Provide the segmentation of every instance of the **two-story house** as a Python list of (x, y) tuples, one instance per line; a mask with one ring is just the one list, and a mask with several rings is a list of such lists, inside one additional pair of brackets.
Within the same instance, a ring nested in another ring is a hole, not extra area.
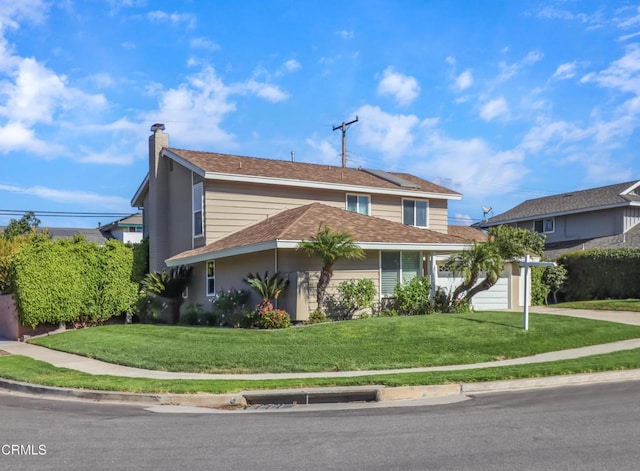
[(483, 229), (504, 224), (525, 228), (546, 235), (545, 255), (552, 260), (564, 252), (594, 248), (611, 248), (640, 247), (640, 180), (622, 183), (527, 200), (507, 211), (479, 223), (475, 226)]
[[(150, 270), (161, 270), (166, 266), (193, 265), (194, 273), (187, 295), (189, 301), (205, 304), (219, 291), (247, 287), (242, 280), (249, 273), (279, 272), (289, 277), (291, 283), (279, 305), (289, 312), (294, 320), (304, 320), (314, 307), (315, 278), (321, 267), (320, 261), (297, 250), (298, 242), (312, 238), (324, 224), (335, 230), (350, 232), (367, 255), (363, 260), (338, 261), (330, 289), (343, 280), (367, 277), (373, 280), (379, 297), (391, 295), (397, 283), (404, 283), (416, 276), (432, 276), (434, 288), (438, 283), (438, 261), (469, 246), (471, 239), (482, 240), (486, 237), (481, 231), (447, 225), (448, 202), (462, 198), (459, 193), (409, 174), (340, 167), (170, 148), (164, 125), (155, 124), (149, 139), (149, 172), (133, 198), (132, 205), (143, 209), (144, 231), (149, 236)], [(502, 308), (513, 307), (514, 287), (498, 294)]]
[(98, 229), (106, 239), (116, 239), (124, 243), (129, 243), (133, 244), (142, 242), (143, 236), (143, 219), (141, 213), (135, 213), (104, 225), (100, 225)]

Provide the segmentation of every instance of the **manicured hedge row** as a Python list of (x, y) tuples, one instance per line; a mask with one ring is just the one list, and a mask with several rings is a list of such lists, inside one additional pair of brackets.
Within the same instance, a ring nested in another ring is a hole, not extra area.
[(99, 323), (119, 314), (132, 312), (137, 298), (137, 284), (131, 280), (133, 264), (133, 253), (131, 248), (115, 240), (108, 241), (104, 247), (94, 244), (81, 237), (72, 239), (42, 240), (21, 247), (11, 260), (11, 274), (12, 284), (21, 323), (33, 327), (42, 323), (77, 322)]
[(640, 297), (640, 249), (592, 249), (583, 251), (568, 253), (558, 258), (558, 262), (565, 266), (568, 272), (568, 279), (563, 290), (566, 300), (581, 300), (615, 298), (615, 299), (634, 298)]

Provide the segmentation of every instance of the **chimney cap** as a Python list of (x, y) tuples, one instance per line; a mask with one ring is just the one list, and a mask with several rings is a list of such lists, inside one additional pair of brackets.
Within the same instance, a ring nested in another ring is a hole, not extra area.
[(162, 123), (156, 123), (151, 126), (150, 131), (154, 132), (159, 131), (157, 130), (164, 131), (165, 129), (165, 125)]

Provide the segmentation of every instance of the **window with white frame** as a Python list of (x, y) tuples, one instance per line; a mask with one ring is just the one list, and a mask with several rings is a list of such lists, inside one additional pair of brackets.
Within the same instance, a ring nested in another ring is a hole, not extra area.
[(203, 236), (203, 183), (201, 182), (193, 185), (193, 236), (198, 237)]
[(347, 194), (346, 206), (348, 211), (354, 212), (366, 215), (370, 215), (370, 196), (368, 195)]
[(206, 268), (206, 278), (207, 296), (211, 296), (215, 294), (215, 261), (207, 261)]
[(385, 251), (381, 253), (381, 288), (380, 292), (383, 297), (392, 296), (398, 283), (404, 285), (410, 282), (414, 278), (422, 275), (420, 252), (407, 251), (399, 252), (389, 252)]
[(405, 199), (402, 201), (403, 207), (403, 224), (418, 227), (428, 227), (428, 217), (427, 219), (428, 202), (424, 200), (413, 200)]
[(554, 218), (547, 218), (545, 219), (535, 220), (533, 224), (533, 228), (535, 232), (540, 233), (553, 233), (555, 229), (555, 223)]

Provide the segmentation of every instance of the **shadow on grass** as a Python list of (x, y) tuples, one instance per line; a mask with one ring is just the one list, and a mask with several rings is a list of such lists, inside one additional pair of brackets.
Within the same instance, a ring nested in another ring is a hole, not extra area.
[(510, 324), (506, 323), (480, 319), (476, 318), (460, 317), (456, 317), (455, 319), (459, 320), (463, 320), (484, 324), (492, 324), (517, 329), (521, 329), (523, 325), (517, 324), (519, 325)]

